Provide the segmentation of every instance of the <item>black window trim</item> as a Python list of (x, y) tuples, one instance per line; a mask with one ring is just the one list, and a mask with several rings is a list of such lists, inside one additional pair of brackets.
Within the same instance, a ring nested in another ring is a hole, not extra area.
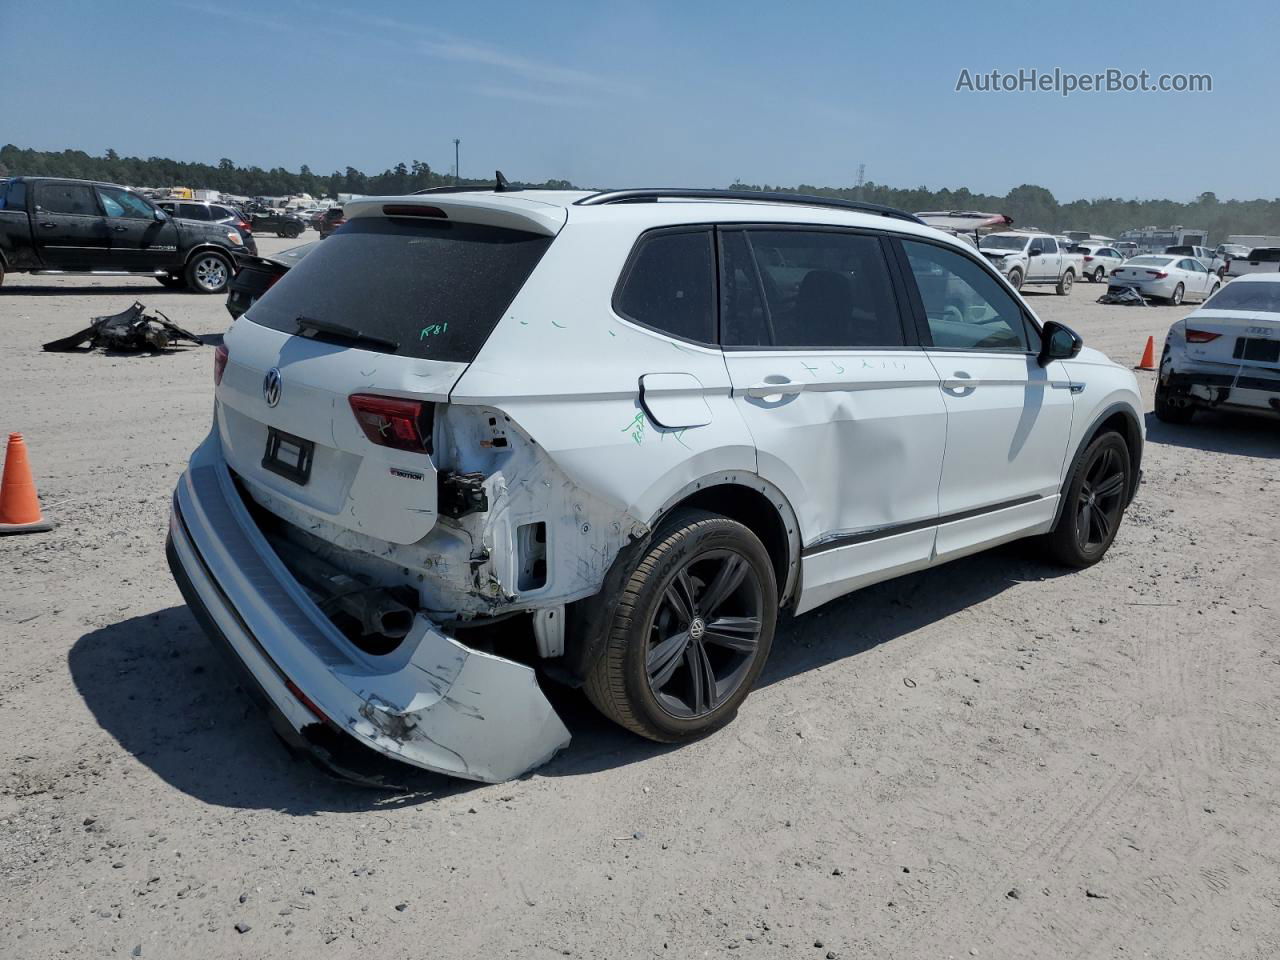
[(1042, 326), (1027, 307), (1017, 291), (1008, 290), (1023, 317), (1023, 333), (1026, 338), (1026, 351), (998, 350), (982, 350), (969, 347), (949, 347), (934, 345), (922, 299), (910, 267), (909, 259), (901, 241), (908, 240), (928, 244), (964, 257), (984, 270), (999, 283), (1007, 286), (1007, 282), (985, 260), (970, 255), (965, 249), (938, 241), (930, 237), (912, 234), (894, 233), (892, 237), (899, 268), (909, 280), (908, 289), (910, 306), (914, 316), (917, 334), (924, 349), (937, 352), (979, 354), (1002, 357), (1027, 356), (1038, 356), (1039, 350), (1036, 340), (1042, 336)]
[[(617, 317), (637, 327), (670, 339), (709, 349), (719, 349), (720, 308), (719, 269), (719, 252), (715, 234), (715, 224), (699, 223), (674, 225), (652, 228), (639, 234), (633, 244), (615, 284), (611, 299), (611, 309)], [(712, 323), (712, 340), (706, 341), (686, 337), (644, 322), (625, 313), (620, 306), (621, 294), (635, 267), (641, 251), (648, 240), (656, 236), (684, 234), (701, 233), (706, 235), (710, 248), (712, 266), (711, 289), (713, 314)]]
[[(721, 255), (721, 236), (724, 232), (744, 232), (757, 282), (758, 295), (766, 314), (769, 309), (750, 237), (752, 231), (771, 231), (824, 232), (870, 236), (878, 240), (888, 273), (903, 344), (895, 346), (870, 346), (842, 345), (820, 346), (788, 345), (724, 345), (719, 321), (717, 325), (718, 340), (722, 351), (736, 353), (810, 352), (819, 354), (860, 352), (871, 353), (896, 353), (923, 349), (905, 297), (906, 289), (890, 245), (890, 235), (883, 230), (850, 225), (761, 221), (719, 222), (714, 224), (717, 234), (717, 286), (720, 280), (719, 260)], [(717, 316), (722, 305), (717, 297)]]

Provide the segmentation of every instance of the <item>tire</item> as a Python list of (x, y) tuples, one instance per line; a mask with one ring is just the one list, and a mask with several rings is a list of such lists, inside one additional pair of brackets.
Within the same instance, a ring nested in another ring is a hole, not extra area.
[(187, 282), (185, 278), (181, 276), (167, 275), (157, 275), (156, 278), (160, 284), (168, 289), (181, 289), (187, 287)]
[(1056, 287), (1056, 293), (1059, 295), (1069, 295), (1072, 289), (1075, 277), (1073, 270), (1069, 269), (1061, 275)]
[(1092, 276), (1092, 282), (1099, 283), (1103, 282), (1106, 276), (1105, 268), (1099, 266)]
[(1015, 290), (1020, 290), (1023, 282), (1023, 275), (1021, 270), (1017, 268), (1013, 268), (1008, 275), (1008, 281)]
[(0, 260), (0, 287), (2, 287), (4, 282), (5, 276), (5, 266), (3, 260)]
[(1218, 292), (1221, 287), (1221, 283), (1215, 283), (1211, 289), (1206, 299), (1210, 298)]
[(1217, 275), (1220, 281), (1225, 279), (1226, 275), (1226, 266), (1218, 268)]
[(1173, 295), (1169, 300), (1171, 305), (1178, 306), (1182, 304), (1185, 292), (1183, 284), (1179, 283), (1175, 288)]
[(1157, 381), (1154, 399), (1154, 411), (1157, 418), (1162, 422), (1175, 425), (1186, 425), (1194, 418), (1195, 408), (1192, 404), (1177, 404), (1172, 401), (1171, 393), (1162, 382)]
[(290, 239), (295, 239), (301, 234), (301, 229), (296, 226), (292, 226), (284, 231), (283, 237)]
[(219, 294), (225, 292), (233, 274), (232, 264), (227, 256), (211, 251), (201, 251), (190, 260), (186, 268), (185, 275), (186, 284), (192, 292), (204, 294)]
[[(1051, 559), (1062, 565), (1077, 568), (1091, 566), (1102, 559), (1113, 541), (1122, 519), (1132, 481), (1132, 464), (1127, 444), (1119, 433), (1108, 431), (1094, 439), (1077, 460), (1065, 490), (1059, 517), (1045, 540), (1045, 546)], [(1081, 523), (1086, 526), (1081, 533)]]
[(638, 735), (660, 742), (678, 742), (704, 735), (729, 723), (759, 676), (770, 651), (777, 618), (777, 591), (771, 559), (761, 542), (745, 525), (703, 510), (681, 510), (660, 527), (647, 553), (638, 560), (623, 586), (605, 644), (586, 676), (585, 691), (592, 703), (608, 718)]

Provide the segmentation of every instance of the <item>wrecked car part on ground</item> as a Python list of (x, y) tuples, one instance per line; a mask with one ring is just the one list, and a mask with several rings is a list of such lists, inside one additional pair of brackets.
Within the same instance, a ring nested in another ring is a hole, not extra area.
[(1144, 434), (1135, 379), (1059, 324), (1041, 325), (995, 270), (969, 247), (896, 210), (815, 198), (689, 191), (599, 194), (494, 190), (352, 201), (345, 226), (281, 276), (230, 327), (215, 364), (215, 423), (176, 490), (169, 558), (191, 608), (251, 675), (289, 737), (331, 757), (329, 733), (423, 768), (486, 781), (516, 776), (547, 761), (569, 738), (539, 685), (539, 676), (579, 685), (607, 717), (654, 741), (684, 741), (729, 723), (765, 665), (779, 608), (803, 613), (857, 588), (1019, 537), (1044, 534), (1056, 559), (1079, 567), (1100, 561), (1136, 488)]
[(179, 327), (157, 309), (153, 315), (146, 313), (147, 308), (140, 302), (136, 301), (131, 307), (119, 314), (94, 318), (90, 326), (70, 336), (44, 344), (43, 350), (51, 352), (71, 352), (87, 343), (90, 349), (116, 350), (126, 352), (160, 352), (180, 341), (184, 340), (196, 345), (204, 345), (201, 338)]

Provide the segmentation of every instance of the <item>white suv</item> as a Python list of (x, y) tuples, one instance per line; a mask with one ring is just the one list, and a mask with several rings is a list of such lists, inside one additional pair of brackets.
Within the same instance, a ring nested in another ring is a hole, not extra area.
[(766, 662), (780, 609), (803, 613), (860, 587), (1021, 537), (1040, 536), (1056, 560), (1081, 567), (1103, 557), (1137, 485), (1145, 430), (1135, 378), (1057, 323), (1042, 323), (979, 252), (897, 210), (820, 198), (708, 191), (512, 192), (500, 189), (364, 199), (346, 205), (348, 222), (233, 323), (215, 361), (215, 422), (175, 491), (169, 561), (193, 611), (245, 668), (287, 739), (350, 773), (354, 743), (428, 769), (490, 782), (520, 775), (569, 742), (534, 673), (579, 685), (605, 714), (640, 735), (667, 742), (695, 737), (730, 721)]

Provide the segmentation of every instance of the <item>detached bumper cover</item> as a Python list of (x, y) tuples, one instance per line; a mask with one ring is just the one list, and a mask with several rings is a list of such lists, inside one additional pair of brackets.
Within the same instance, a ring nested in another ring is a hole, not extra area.
[(254, 681), (255, 692), (267, 701), (279, 730), (291, 743), (314, 744), (317, 724), (337, 730), (373, 751), (426, 769), (468, 779), (498, 783), (540, 766), (569, 743), (569, 734), (539, 688), (532, 668), (469, 648), (444, 634), (421, 614), (399, 649), (383, 658), (367, 655), (350, 644), (306, 595), (263, 538), (245, 508), (220, 457), (216, 436), (198, 448), (175, 493), (167, 554), (187, 601), (213, 639), (222, 641)]

